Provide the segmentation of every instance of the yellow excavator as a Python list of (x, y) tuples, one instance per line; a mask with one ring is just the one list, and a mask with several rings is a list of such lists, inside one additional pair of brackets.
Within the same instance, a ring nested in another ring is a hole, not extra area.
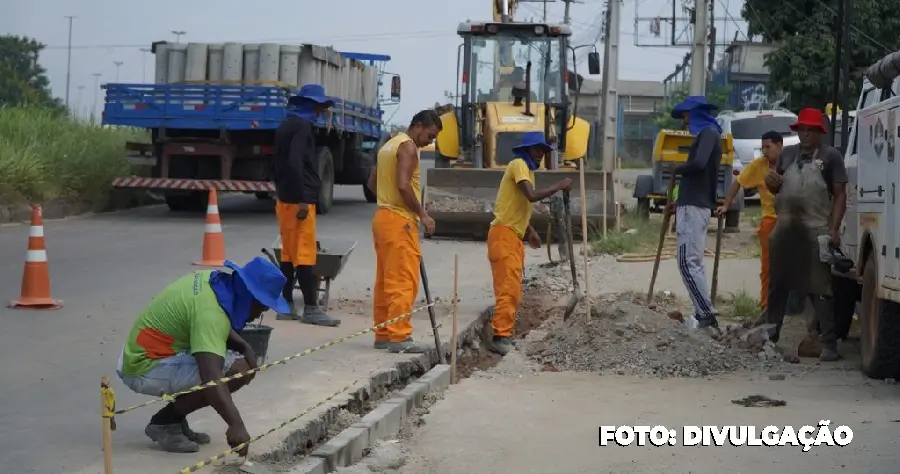
[[(588, 122), (575, 116), (578, 98), (569, 98), (570, 67), (575, 78), (574, 50), (570, 45), (571, 29), (566, 25), (513, 22), (516, 0), (494, 0), (494, 22), (463, 22), (456, 31), (462, 40), (457, 58), (459, 87), (457, 104), (441, 115), (443, 129), (436, 138), (434, 167), (427, 170), (423, 201), (426, 210), (436, 222), (436, 236), (485, 239), (493, 214), (493, 204), (505, 167), (514, 157), (512, 149), (526, 132), (542, 131), (558, 148), (536, 172), (535, 188), (542, 188), (568, 176), (573, 182), (571, 209), (575, 215), (581, 210), (578, 167), (587, 154), (591, 128)], [(614, 216), (611, 188), (612, 176), (598, 171), (586, 171), (585, 188), (589, 227), (596, 227), (603, 216), (603, 198), (608, 199), (607, 208)], [(549, 229), (554, 221), (559, 231), (561, 202), (557, 197), (547, 205), (536, 205), (531, 224), (538, 230)], [(599, 74), (599, 54), (593, 51), (589, 60), (589, 73)], [(574, 231), (580, 235), (580, 219), (576, 219)]]

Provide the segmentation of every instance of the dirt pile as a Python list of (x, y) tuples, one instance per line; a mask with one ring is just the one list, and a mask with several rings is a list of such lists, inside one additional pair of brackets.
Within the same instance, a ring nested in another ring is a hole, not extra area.
[(448, 196), (444, 197), (438, 197), (426, 204), (426, 211), (437, 212), (492, 212), (492, 206), (490, 202), (468, 197), (460, 196)]
[(586, 371), (608, 374), (666, 377), (706, 377), (744, 370), (767, 370), (782, 362), (783, 358), (768, 339), (765, 328), (750, 330), (734, 325), (724, 328), (723, 333), (715, 338), (704, 330), (691, 329), (685, 324), (672, 319), (660, 311), (638, 304), (623, 296), (611, 296), (605, 299), (595, 300), (591, 319), (587, 321), (582, 310), (577, 310), (570, 320), (549, 331), (546, 338), (526, 349), (526, 353), (544, 366), (544, 370), (563, 370)]

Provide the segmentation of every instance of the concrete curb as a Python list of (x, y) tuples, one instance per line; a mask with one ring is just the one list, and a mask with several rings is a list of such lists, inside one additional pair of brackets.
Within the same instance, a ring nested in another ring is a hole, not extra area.
[[(427, 392), (444, 390), (450, 383), (449, 365), (439, 365), (437, 352), (432, 350), (408, 360), (402, 361), (373, 375), (367, 384), (349, 393), (347, 401), (333, 401), (321, 414), (290, 433), (276, 449), (257, 458), (257, 462), (283, 461), (326, 440), (328, 429), (334, 422), (341, 409), (357, 407), (389, 390), (404, 385), (418, 374), (424, 374), (387, 400), (382, 401), (359, 421), (319, 447), (291, 470), (291, 474), (325, 474), (337, 468), (352, 464), (362, 458), (362, 452), (375, 440), (391, 437), (397, 433), (414, 408), (420, 407)], [(459, 356), (467, 347), (478, 347), (491, 312), (489, 307), (474, 320), (459, 331), (457, 352)], [(451, 352), (449, 341), (441, 341), (444, 354)]]

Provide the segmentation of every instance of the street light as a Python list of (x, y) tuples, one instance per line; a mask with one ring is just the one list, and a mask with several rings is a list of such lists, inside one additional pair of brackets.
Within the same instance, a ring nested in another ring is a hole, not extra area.
[(140, 48), (140, 50), (143, 54), (142, 55), (142, 81), (146, 83), (147, 82), (146, 75), (146, 63), (147, 53), (151, 52), (151, 48)]
[(176, 36), (176, 43), (179, 43), (180, 41), (180, 37), (186, 34), (186, 31), (176, 30), (172, 30), (171, 33)]
[(100, 73), (93, 73), (94, 79), (94, 95), (91, 116), (91, 122), (94, 123), (96, 119), (96, 110), (98, 99), (98, 92), (100, 87), (100, 83), (99, 81), (102, 74)]
[(116, 67), (116, 77), (115, 81), (118, 82), (119, 80), (119, 69), (124, 63), (121, 61), (115, 61), (113, 62)]

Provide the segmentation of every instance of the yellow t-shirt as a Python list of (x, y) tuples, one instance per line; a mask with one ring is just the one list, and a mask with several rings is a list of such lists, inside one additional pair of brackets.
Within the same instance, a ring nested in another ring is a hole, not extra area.
[(747, 189), (757, 188), (760, 196), (760, 202), (763, 217), (776, 217), (774, 206), (774, 196), (765, 185), (764, 180), (770, 168), (768, 160), (764, 155), (755, 159), (742, 171), (737, 180), (741, 187)]
[(491, 225), (501, 225), (511, 227), (520, 237), (524, 236), (530, 221), (533, 207), (527, 196), (516, 186), (520, 182), (526, 180), (534, 184), (535, 180), (534, 172), (530, 170), (523, 159), (518, 158), (509, 162), (500, 183), (494, 207), (494, 219)]
[[(401, 132), (384, 144), (378, 152), (376, 168), (376, 178), (377, 202), (378, 206), (386, 208), (414, 222), (418, 222), (418, 216), (405, 205), (400, 195), (396, 181), (397, 165), (397, 152), (400, 146), (406, 142), (412, 140), (407, 134)], [(417, 199), (421, 199), (420, 172), (420, 166), (418, 160), (411, 175), (411, 187)]]

